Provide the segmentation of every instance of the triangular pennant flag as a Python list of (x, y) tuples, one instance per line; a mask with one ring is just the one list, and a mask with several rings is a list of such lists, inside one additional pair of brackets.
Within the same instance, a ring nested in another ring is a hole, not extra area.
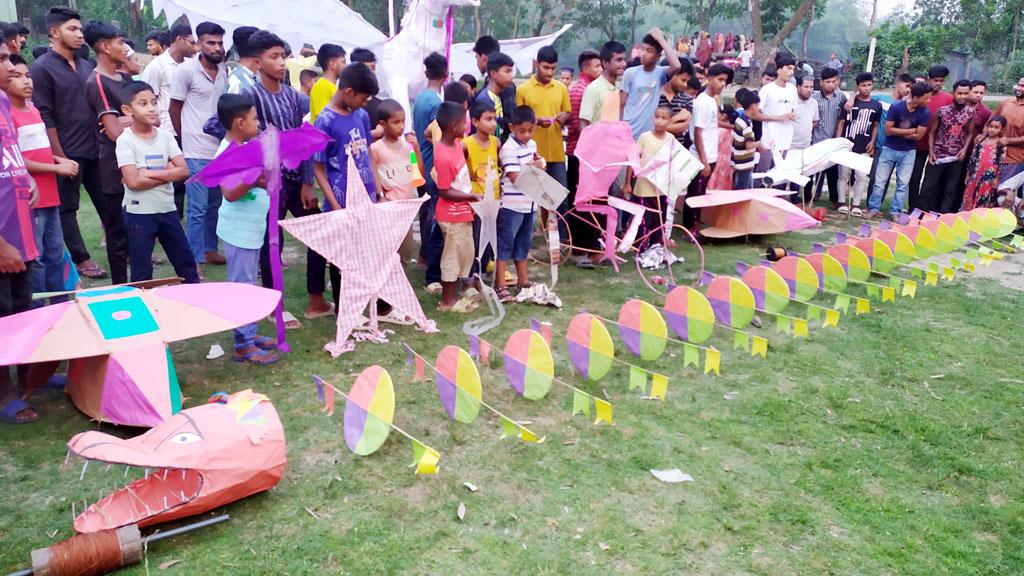
[(603, 421), (613, 425), (613, 409), (610, 403), (602, 399), (594, 397), (594, 401), (596, 413), (596, 419), (594, 423), (596, 424)]
[(416, 474), (422, 475), (431, 474), (436, 474), (438, 471), (438, 466), (440, 455), (437, 451), (429, 447), (424, 447), (423, 453), (417, 461), (416, 466)]
[(409, 367), (413, 365), (414, 354), (411, 348), (407, 344), (403, 344), (407, 351), (407, 356), (405, 362), (405, 366)]
[(720, 375), (720, 352), (712, 347), (705, 351), (705, 361), (704, 374), (707, 374), (713, 371), (716, 375)]
[(741, 349), (746, 350), (749, 345), (749, 334), (743, 332), (738, 331), (734, 333), (734, 349)]
[(811, 304), (808, 304), (806, 312), (806, 318), (809, 320), (816, 320), (821, 318), (823, 309), (819, 306)]
[(469, 335), (469, 350), (468, 352), (471, 358), (479, 359), (480, 355), (479, 347), (480, 341), (478, 336), (474, 335)]
[(955, 268), (961, 268), (962, 266), (962, 261), (956, 258), (951, 258), (950, 261), (950, 265)]
[(793, 319), (793, 334), (795, 337), (799, 337), (808, 338), (808, 322), (803, 319)]
[(707, 285), (711, 283), (714, 279), (714, 275), (709, 272), (704, 271), (701, 276), (699, 283), (701, 285)]
[(845, 244), (848, 239), (848, 235), (842, 232), (837, 232), (835, 236), (835, 244)]
[(836, 298), (833, 308), (840, 310), (844, 313), (848, 311), (850, 303), (850, 296), (846, 294), (839, 294)]
[(776, 317), (776, 333), (782, 333), (789, 334), (791, 329), (791, 325), (790, 318), (781, 315)]
[(746, 263), (741, 261), (736, 261), (736, 273), (741, 276), (750, 268)]
[(573, 397), (572, 416), (581, 413), (589, 417), (590, 415), (590, 396), (578, 389), (573, 389)]
[(668, 378), (662, 374), (652, 373), (652, 384), (650, 394), (650, 398), (658, 398), (661, 400), (665, 400), (667, 390)]
[(533, 443), (543, 443), (546, 437), (542, 437), (538, 438), (535, 433), (524, 427), (518, 426), (519, 431), (519, 435), (522, 440), (526, 442)]
[(415, 372), (413, 382), (421, 382), (425, 381), (425, 362), (423, 358), (416, 354), (414, 359), (415, 365)]
[(882, 302), (895, 302), (895, 291), (892, 287), (886, 286), (888, 287), (883, 287), (882, 292)]
[(1011, 246), (1015, 247), (1019, 247), (1024, 246), (1024, 236), (1019, 235), (1015, 234), (1012, 234), (1012, 238), (1010, 244)]
[(895, 290), (899, 290), (901, 283), (901, 278), (892, 275), (889, 279), (889, 286)]
[(480, 342), (480, 346), (479, 350), (481, 363), (482, 362), (485, 366), (489, 367), (491, 347), (490, 343), (488, 341), (481, 339)]
[(944, 280), (951, 281), (955, 278), (955, 270), (952, 268), (947, 266), (942, 268), (942, 276)]
[(910, 298), (914, 298), (916, 294), (917, 283), (915, 281), (907, 280), (903, 282), (903, 285), (901, 295), (904, 296), (909, 296)]
[(1001, 252), (997, 251), (993, 251), (991, 255), (995, 260), (1003, 260), (1005, 255)]
[(501, 416), (502, 430), (502, 438), (507, 437), (518, 437), (518, 428), (515, 423), (505, 416)]
[(698, 349), (693, 345), (686, 343), (684, 346), (684, 367), (692, 366), (697, 367), (699, 364), (699, 358)]
[(929, 270), (933, 272), (938, 273), (940, 268), (939, 264), (935, 262), (929, 262), (928, 265)]
[(860, 225), (859, 232), (860, 237), (866, 237), (870, 236), (871, 232), (871, 226), (865, 223)]
[(878, 286), (874, 284), (868, 284), (866, 287), (866, 291), (869, 298), (875, 299), (879, 297), (880, 292)]
[(314, 380), (316, 385), (318, 401), (322, 403), (325, 401), (324, 383), (322, 379), (314, 375)]
[(971, 248), (966, 250), (966, 259), (970, 261), (978, 260), (979, 253), (977, 249)]
[(870, 313), (870, 300), (866, 299), (858, 298), (856, 299), (855, 314), (858, 315)]
[(764, 359), (766, 358), (768, 347), (768, 340), (762, 336), (752, 336), (753, 342), (750, 353), (753, 355), (760, 355)]
[(976, 269), (974, 264), (970, 262), (965, 262), (963, 265), (963, 270), (966, 272), (973, 273)]
[(325, 393), (325, 397), (324, 404), (322, 408), (322, 412), (326, 412), (327, 417), (332, 417), (334, 411), (335, 405), (334, 398), (335, 400), (335, 391), (333, 387), (327, 386), (324, 391)]
[(984, 254), (980, 257), (979, 263), (983, 265), (987, 266), (991, 264), (993, 261), (992, 255)]
[(551, 345), (553, 336), (552, 331), (552, 327), (550, 323), (544, 322), (540, 324), (540, 333), (549, 346)]
[(931, 270), (927, 270), (925, 277), (925, 286), (937, 286), (938, 276), (936, 272)]
[(910, 271), (911, 276), (912, 276), (919, 279), (924, 278), (924, 273), (925, 272), (920, 269), (916, 268), (911, 268)]
[(820, 253), (824, 253), (826, 249), (824, 245), (820, 243), (813, 243), (812, 246), (812, 253), (816, 254)]
[(637, 388), (643, 391), (646, 387), (646, 372), (636, 366), (629, 366), (629, 390), (637, 389)]
[(416, 465), (421, 459), (425, 451), (426, 447), (416, 439), (412, 439), (412, 446), (414, 458), (413, 463), (410, 465), (412, 466)]
[(838, 327), (840, 317), (840, 313), (838, 310), (828, 309), (825, 312), (825, 318), (823, 324), (824, 327)]
[(536, 318), (531, 317), (530, 320), (530, 327), (531, 331), (538, 332), (539, 334), (540, 330), (540, 321)]

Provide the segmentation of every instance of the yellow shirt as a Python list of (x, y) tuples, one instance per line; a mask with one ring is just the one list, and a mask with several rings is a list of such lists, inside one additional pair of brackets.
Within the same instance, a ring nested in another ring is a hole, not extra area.
[(469, 170), (472, 186), (472, 192), (479, 195), (483, 195), (487, 181), (488, 169), (489, 164), (494, 167), (492, 175), (495, 199), (500, 199), (500, 173), (499, 154), (500, 142), (498, 138), (492, 135), (486, 148), (482, 147), (475, 137), (467, 137), (462, 140), (467, 152), (467, 166)]
[[(667, 133), (662, 139), (658, 139), (653, 133), (649, 131), (641, 134), (637, 142), (641, 150), (641, 166), (647, 166), (660, 149), (672, 135)], [(637, 197), (647, 197), (664, 196), (665, 194), (657, 188), (648, 180), (642, 177), (637, 179), (636, 184), (633, 191), (633, 195)]]
[[(527, 82), (517, 88), (516, 95), (516, 106), (527, 106), (533, 110), (538, 119), (544, 118), (553, 120), (561, 112), (571, 113), (568, 89), (563, 83), (552, 80), (545, 84), (539, 83), (534, 75)], [(566, 158), (564, 144), (562, 138), (562, 125), (553, 121), (547, 128), (538, 124), (534, 133), (538, 154), (548, 162), (564, 162)]]
[(313, 124), (318, 116), (329, 103), (337, 91), (337, 87), (335, 83), (323, 77), (319, 77), (316, 81), (310, 91), (310, 123)]

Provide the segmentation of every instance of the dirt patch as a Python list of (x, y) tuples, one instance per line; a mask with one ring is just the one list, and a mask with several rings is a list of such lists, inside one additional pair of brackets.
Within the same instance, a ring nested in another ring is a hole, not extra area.
[(994, 279), (1005, 287), (1020, 291), (1024, 291), (1024, 267), (1019, 260), (1014, 258), (1014, 255), (1008, 255), (1001, 260), (995, 260), (989, 265), (976, 264), (975, 272), (970, 276), (980, 278), (987, 278)]

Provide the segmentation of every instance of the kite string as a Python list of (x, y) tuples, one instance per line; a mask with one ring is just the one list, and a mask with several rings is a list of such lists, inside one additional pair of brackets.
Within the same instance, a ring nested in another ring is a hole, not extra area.
[[(687, 346), (692, 346), (699, 349), (708, 350), (718, 350), (713, 347), (701, 345), (677, 339), (666, 335), (665, 340), (670, 342)], [(623, 326), (619, 323), (597, 315), (593, 315), (598, 319), (617, 326)], [(640, 367), (621, 360), (620, 361), (626, 364), (654, 374), (655, 373)]]

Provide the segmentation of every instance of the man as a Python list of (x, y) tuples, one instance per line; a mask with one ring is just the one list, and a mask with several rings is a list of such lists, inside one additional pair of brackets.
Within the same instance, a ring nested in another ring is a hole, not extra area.
[(28, 29), (17, 23), (4, 24), (3, 33), (4, 43), (6, 43), (12, 55), (13, 54), (19, 54), (24, 48), (27, 43)]
[[(875, 141), (872, 164), (867, 188), (869, 192), (874, 189), (875, 177), (879, 158), (884, 147), (886, 136), (884, 128), (886, 115), (891, 105), (899, 101), (909, 98), (911, 87), (914, 83), (913, 77), (906, 73), (902, 73), (895, 80), (891, 93), (872, 96), (872, 100), (879, 102), (883, 108), (879, 121), (879, 127)], [(888, 178), (883, 185), (883, 199), (889, 183)], [(852, 107), (852, 101), (848, 101), (846, 108), (848, 112)]]
[[(642, 38), (642, 49), (640, 57), (640, 65), (627, 69), (622, 78), (621, 95), (622, 119), (630, 125), (634, 140), (638, 139), (641, 134), (652, 130), (654, 112), (658, 105), (661, 88), (680, 67), (679, 61), (674, 49), (659, 28), (654, 27)], [(659, 66), (663, 53), (667, 56), (668, 66)]]
[[(874, 156), (874, 147), (880, 119), (883, 114), (882, 104), (870, 96), (873, 89), (873, 75), (868, 71), (856, 76), (857, 93), (848, 106), (844, 106), (846, 117), (840, 121), (838, 129), (842, 135), (853, 143), (852, 152), (870, 157)], [(859, 217), (863, 215), (861, 205), (865, 195), (870, 176), (859, 171), (854, 172), (854, 192), (851, 198), (847, 196), (852, 169), (846, 166), (840, 166), (838, 182), (838, 200), (840, 204), (837, 209), (841, 213)]]
[(574, 80), (575, 70), (571, 67), (563, 67), (560, 71), (559, 76), (559, 80), (565, 85), (567, 89), (571, 86)]
[(580, 129), (583, 130), (590, 125), (601, 121), (601, 111), (608, 96), (618, 90), (617, 84), (624, 72), (626, 67), (625, 47), (620, 43), (615, 41), (609, 41), (602, 46), (600, 56), (602, 73), (600, 77), (589, 83), (584, 92), (581, 100), (579, 116)]
[(248, 40), (258, 29), (252, 26), (243, 26), (233, 30), (232, 39), (234, 48), (238, 57), (238, 63), (228, 76), (226, 92), (232, 94), (240, 94), (253, 86), (257, 81), (257, 63), (248, 46)]
[(890, 214), (894, 221), (903, 210), (914, 162), (916, 141), (926, 138), (930, 116), (927, 106), (933, 95), (931, 85), (922, 82), (912, 85), (909, 99), (900, 101), (892, 105), (888, 111), (885, 126), (887, 136), (884, 148), (879, 159), (877, 177), (868, 204), (869, 210), (867, 216), (871, 218), (879, 218), (882, 200), (888, 180), (895, 169), (896, 175), (896, 189), (890, 205)]
[[(203, 125), (217, 113), (217, 101), (227, 85), (227, 69), (224, 63), (223, 28), (216, 23), (202, 22), (195, 28), (199, 39), (199, 56), (182, 62), (173, 72), (170, 93), (170, 118), (176, 134), (181, 134), (183, 151), (190, 176), (194, 176), (214, 158), (219, 144), (218, 139), (203, 132)], [(200, 183), (192, 181), (186, 184), (186, 229), (190, 246), (197, 263), (224, 264), (226, 259), (216, 251), (218, 242), (216, 232), (217, 215), (222, 198), (219, 188), (209, 189)]]
[(150, 56), (157, 57), (164, 53), (167, 47), (167, 43), (166, 39), (167, 31), (163, 30), (155, 30), (146, 35), (145, 39), (146, 43), (146, 49)]
[[(813, 76), (801, 76), (796, 82), (798, 97), (794, 108), (793, 135), (789, 151), (796, 151), (805, 149), (811, 146), (813, 139), (813, 135), (820, 125), (819, 106), (814, 96), (814, 80)], [(813, 179), (804, 187), (804, 201), (808, 203), (813, 200)], [(793, 185), (789, 189), (799, 190), (799, 186)], [(794, 195), (793, 201), (800, 201)]]
[(1003, 133), (1002, 142), (1005, 147), (1005, 154), (1001, 168), (1000, 179), (1004, 181), (1019, 173), (1024, 171), (1024, 77), (1018, 79), (1014, 87), (1014, 96), (1004, 100), (997, 109), (995, 113), (1004, 116), (1007, 121), (1007, 126)]
[(754, 55), (749, 46), (745, 46), (739, 53), (737, 57), (740, 64), (739, 72), (737, 75), (736, 82), (744, 86), (746, 85), (750, 78), (751, 64)]
[(967, 101), (969, 106), (975, 108), (974, 125), (973, 129), (975, 134), (981, 134), (993, 112), (985, 105), (983, 101), (987, 88), (987, 83), (982, 80), (974, 80), (970, 82), (970, 90)]
[(751, 119), (762, 123), (762, 134), (760, 138), (762, 145), (762, 153), (758, 171), (765, 172), (771, 168), (773, 161), (773, 152), (778, 151), (784, 153), (791, 148), (793, 136), (796, 104), (798, 97), (796, 87), (788, 83), (794, 74), (796, 61), (791, 57), (783, 56), (777, 60), (776, 77), (774, 81), (761, 87), (758, 94), (761, 101), (758, 113), (751, 115)]
[[(365, 109), (369, 115), (371, 128), (375, 140), (383, 137), (383, 130), (379, 125), (380, 119), (380, 115), (378, 110), (381, 100), (378, 95), (372, 95), (366, 103)], [(349, 60), (353, 63), (364, 63), (375, 75), (377, 67), (377, 62), (376, 55), (371, 50), (364, 48), (355, 48), (350, 56)]]
[[(932, 96), (928, 104), (930, 118), (934, 117), (938, 108), (952, 103), (952, 96), (947, 92), (943, 91), (945, 81), (949, 74), (948, 68), (941, 65), (934, 65), (927, 70), (928, 82), (932, 89)], [(928, 138), (923, 138), (917, 142), (914, 169), (911, 175), (908, 202), (908, 207), (917, 207), (921, 184), (928, 160)]]
[[(842, 119), (847, 98), (845, 94), (837, 89), (839, 84), (839, 72), (832, 68), (826, 67), (821, 70), (820, 90), (813, 94), (818, 106), (819, 122), (813, 133), (812, 144), (816, 144), (828, 139), (842, 137)], [(817, 176), (817, 184), (816, 195), (820, 196), (823, 184), (827, 181), (829, 192), (829, 198), (833, 211), (838, 207), (838, 185), (839, 165), (833, 165)]]
[(837, 74), (843, 70), (843, 64), (838, 58), (836, 52), (831, 52), (830, 59), (826, 65), (827, 68), (831, 69), (836, 70)]
[[(580, 71), (579, 79), (572, 83), (569, 88), (569, 96), (571, 113), (566, 144), (568, 172), (567, 176), (570, 206), (574, 205), (579, 179), (579, 160), (574, 154), (581, 131), (580, 113), (583, 96), (588, 85), (602, 75), (602, 66), (600, 54), (592, 50), (585, 50), (578, 56), (578, 64)], [(574, 262), (579, 268), (590, 269), (594, 268), (591, 254), (582, 249), (597, 245), (595, 231), (585, 219), (570, 209), (571, 214), (567, 219), (568, 228), (572, 238)]]
[[(691, 151), (698, 159), (704, 167), (688, 187), (687, 198), (705, 194), (708, 182), (718, 160), (718, 135), (720, 129), (718, 123), (719, 107), (717, 101), (732, 75), (730, 68), (723, 64), (718, 63), (711, 66), (707, 73), (707, 85), (704, 91), (700, 93), (694, 101), (690, 128), (691, 140), (693, 144)], [(683, 224), (698, 237), (700, 221), (700, 210), (684, 205)], [(729, 159), (722, 158), (723, 163)]]
[(78, 163), (80, 171), (76, 177), (58, 178), (61, 223), (66, 245), (80, 275), (93, 279), (106, 278), (106, 271), (92, 260), (77, 222), (80, 188), (84, 186), (103, 224), (106, 220), (105, 199), (102, 190), (96, 135), (96, 119), (85, 98), (86, 85), (93, 68), (89, 62), (77, 54), (85, 43), (79, 13), (65, 7), (53, 7), (45, 14), (51, 49), (33, 62), (30, 68), (34, 88), (32, 99), (44, 122), (54, 155), (68, 158)]
[(970, 92), (970, 80), (962, 79), (953, 84), (953, 103), (939, 108), (931, 117), (927, 138), (929, 151), (928, 166), (918, 199), (918, 203), (915, 207), (925, 211), (936, 211), (944, 213), (953, 211), (959, 182), (963, 180), (963, 165), (973, 134), (975, 107), (967, 105)]
[[(488, 56), (493, 53), (500, 52), (500, 45), (496, 39), (491, 36), (486, 35), (478, 38), (474, 44), (473, 50), (475, 55), (477, 67), (482, 76), (482, 80), (478, 85), (478, 94), (486, 90), (489, 83), (488, 72)], [(499, 95), (502, 109), (507, 110), (510, 114), (515, 105), (516, 86), (514, 82), (502, 90)]]

